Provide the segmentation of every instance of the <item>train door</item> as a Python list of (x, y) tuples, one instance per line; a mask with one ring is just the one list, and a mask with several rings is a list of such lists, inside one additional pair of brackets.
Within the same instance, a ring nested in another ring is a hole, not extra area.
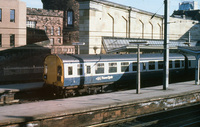
[(93, 77), (91, 67), (91, 65), (87, 64), (86, 63), (85, 67), (84, 71), (85, 69), (85, 74), (84, 74), (86, 78), (85, 77), (86, 80), (86, 82), (85, 80), (86, 84), (93, 83)]
[(56, 57), (52, 55), (53, 56), (49, 56), (45, 59), (44, 70), (44, 79), (46, 84), (54, 84), (57, 80), (57, 76), (56, 71), (57, 73), (56, 62)]
[(65, 66), (64, 69), (65, 67), (64, 73), (65, 71), (65, 82), (64, 86), (72, 86), (77, 85), (76, 82), (75, 69), (75, 65), (74, 64), (70, 64), (68, 63), (63, 66)]

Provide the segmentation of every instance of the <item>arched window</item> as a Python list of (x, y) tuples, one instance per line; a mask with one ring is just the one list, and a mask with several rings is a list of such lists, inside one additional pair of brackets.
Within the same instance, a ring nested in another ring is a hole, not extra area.
[(51, 30), (51, 35), (54, 35), (54, 27), (52, 25)]
[(61, 27), (58, 27), (58, 35), (61, 35)]
[(67, 13), (67, 25), (68, 25), (72, 26), (74, 21), (73, 20), (74, 16), (74, 12), (72, 10), (68, 10)]

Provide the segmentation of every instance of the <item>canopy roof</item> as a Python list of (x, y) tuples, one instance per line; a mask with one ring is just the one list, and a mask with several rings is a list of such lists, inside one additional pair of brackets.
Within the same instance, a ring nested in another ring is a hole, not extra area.
[[(145, 49), (163, 49), (164, 40), (152, 39), (144, 39), (128, 38), (124, 38), (108, 37), (103, 37), (103, 45), (106, 52), (107, 53), (111, 53), (116, 52), (125, 51), (131, 47), (137, 49), (137, 45), (132, 44), (134, 43), (147, 42), (147, 44), (142, 46), (141, 44), (140, 48)], [(173, 41), (171, 40), (169, 44), (169, 48), (172, 49), (179, 49), (176, 47), (181, 46), (188, 46), (188, 42), (187, 44), (186, 41)], [(191, 41), (190, 46), (196, 46), (197, 44), (197, 42), (192, 42)], [(131, 44), (129, 43), (132, 42)]]

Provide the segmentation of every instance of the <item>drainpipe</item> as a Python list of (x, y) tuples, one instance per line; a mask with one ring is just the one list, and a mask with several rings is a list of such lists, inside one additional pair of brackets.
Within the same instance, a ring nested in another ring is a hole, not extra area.
[(129, 17), (128, 20), (129, 24), (128, 31), (128, 38), (132, 37), (131, 36), (131, 15), (132, 7), (129, 7), (129, 11), (128, 9), (129, 13)]

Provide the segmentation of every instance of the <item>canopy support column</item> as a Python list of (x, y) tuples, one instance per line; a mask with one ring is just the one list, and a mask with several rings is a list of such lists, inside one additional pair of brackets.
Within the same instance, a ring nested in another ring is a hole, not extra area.
[(196, 59), (195, 72), (195, 84), (198, 85), (199, 85), (199, 71), (200, 73), (199, 69), (200, 71), (199, 66), (199, 57), (197, 55)]

